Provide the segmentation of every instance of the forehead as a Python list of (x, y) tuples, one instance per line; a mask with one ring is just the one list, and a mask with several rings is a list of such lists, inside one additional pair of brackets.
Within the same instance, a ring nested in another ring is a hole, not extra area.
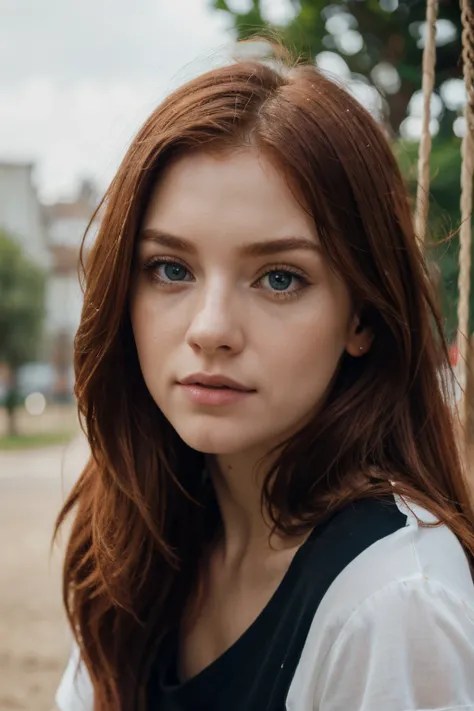
[(233, 234), (243, 237), (247, 234), (250, 242), (255, 233), (274, 238), (280, 235), (297, 234), (317, 238), (313, 219), (298, 201), (288, 185), (282, 172), (265, 156), (254, 148), (223, 153), (197, 152), (182, 156), (168, 167), (156, 185), (149, 203), (144, 222), (144, 228), (155, 228), (180, 234), (199, 237), (200, 230), (217, 232), (229, 236)]

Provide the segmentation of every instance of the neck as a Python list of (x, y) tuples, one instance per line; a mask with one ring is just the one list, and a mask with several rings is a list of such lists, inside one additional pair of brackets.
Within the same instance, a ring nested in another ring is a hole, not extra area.
[(267, 468), (259, 464), (259, 457), (246, 454), (213, 456), (208, 458), (208, 466), (220, 509), (223, 525), (223, 543), (225, 556), (243, 556), (249, 553), (269, 549), (271, 537), (271, 547), (284, 548), (289, 544), (279, 533), (271, 534), (272, 524), (261, 504), (262, 488)]

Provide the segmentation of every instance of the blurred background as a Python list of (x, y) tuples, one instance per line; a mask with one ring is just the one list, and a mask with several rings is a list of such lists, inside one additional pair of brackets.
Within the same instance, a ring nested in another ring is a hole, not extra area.
[[(344, 83), (384, 127), (413, 194), (416, 187), (416, 161), (421, 128), (421, 59), (426, 35), (425, 2), (416, 0), (142, 0), (134, 4), (123, 0), (0, 0), (0, 705), (0, 711), (48, 711), (71, 645), (61, 606), (60, 576), (61, 544), (49, 555), (55, 514), (87, 457), (87, 446), (79, 430), (74, 403), (72, 356), (74, 335), (79, 322), (82, 298), (78, 275), (79, 248), (85, 229), (95, 213), (88, 238), (92, 240), (102, 215), (94, 212), (130, 141), (142, 121), (168, 92), (193, 76), (247, 52), (258, 54), (266, 51), (261, 41), (236, 49), (236, 39), (276, 31), (291, 51), (312, 61)], [(455, 233), (459, 223), (460, 141), (466, 129), (463, 111), (466, 99), (461, 66), (461, 24), (458, 0), (441, 0), (436, 39), (437, 69), (430, 130), (433, 138), (429, 262), (440, 293), (448, 341), (455, 343), (459, 241)]]

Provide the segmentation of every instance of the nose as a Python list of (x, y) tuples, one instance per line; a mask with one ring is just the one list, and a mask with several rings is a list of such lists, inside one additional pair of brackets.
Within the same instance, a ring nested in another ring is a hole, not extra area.
[(226, 352), (230, 355), (239, 353), (244, 348), (244, 336), (239, 306), (235, 299), (223, 283), (214, 283), (203, 289), (196, 302), (193, 313), (191, 322), (186, 335), (186, 340), (189, 346), (194, 350), (208, 355), (212, 355), (218, 352)]

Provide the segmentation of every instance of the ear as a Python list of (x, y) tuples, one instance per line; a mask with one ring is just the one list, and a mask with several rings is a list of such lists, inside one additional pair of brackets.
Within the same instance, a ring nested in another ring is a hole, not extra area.
[(364, 326), (360, 314), (355, 314), (350, 325), (346, 346), (346, 350), (352, 357), (359, 357), (367, 353), (370, 349), (374, 338), (372, 330), (368, 326)]

